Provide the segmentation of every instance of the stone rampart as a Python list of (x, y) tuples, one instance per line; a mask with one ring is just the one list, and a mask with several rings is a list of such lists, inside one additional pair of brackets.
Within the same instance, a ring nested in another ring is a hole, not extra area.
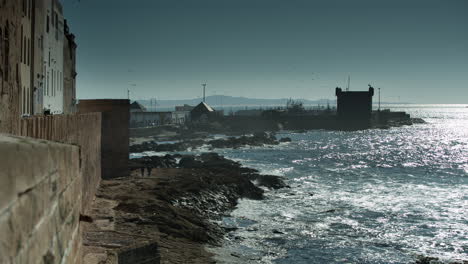
[(80, 149), (76, 146), (35, 139), (0, 135), (0, 263), (82, 263), (80, 218), (82, 187), (82, 181), (80, 163)]
[(129, 100), (111, 99), (98, 99), (94, 100), (80, 100), (78, 106), (78, 113), (102, 112), (102, 124), (101, 135), (102, 139), (101, 144), (101, 153), (102, 169), (101, 173), (102, 179), (108, 179), (120, 177), (125, 177), (129, 175), (128, 165), (129, 159), (129, 129), (130, 107)]
[(88, 113), (86, 114), (67, 115), (37, 116), (20, 119), (20, 124), (19, 135), (33, 138), (42, 139), (80, 146), (80, 156), (82, 167), (82, 201), (82, 213), (86, 215), (100, 182), (101, 176), (101, 137), (102, 113)]

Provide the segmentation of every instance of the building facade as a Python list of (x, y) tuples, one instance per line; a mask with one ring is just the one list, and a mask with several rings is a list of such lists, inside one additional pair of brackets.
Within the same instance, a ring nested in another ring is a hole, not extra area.
[(0, 132), (15, 133), (21, 116), (36, 115), (47, 113), (54, 114), (72, 113), (77, 110), (75, 106), (76, 88), (76, 76), (75, 59), (76, 46), (73, 35), (69, 31), (65, 24), (61, 5), (59, 0), (0, 0)]
[(33, 62), (32, 83), (33, 91), (32, 89), (33, 99), (33, 114), (38, 115), (43, 114), (44, 110), (43, 109), (44, 78), (45, 67), (44, 60), (44, 39), (45, 19), (44, 19), (46, 10), (45, 1), (43, 0), (34, 0), (33, 29)]
[(64, 80), (63, 82), (64, 56), (64, 18), (61, 3), (57, 0), (43, 0), (45, 9), (44, 16), (45, 21), (43, 46), (44, 58), (44, 73), (43, 104), (44, 111), (53, 114), (61, 114), (65, 111), (63, 110), (64, 102)]
[(21, 35), (21, 42), (20, 47), (21, 51), (20, 62), (21, 86), (20, 95), (20, 103), (21, 115), (31, 115), (33, 112), (33, 90), (32, 79), (33, 59), (33, 22), (34, 15), (33, 0), (21, 0), (21, 29), (20, 27)]

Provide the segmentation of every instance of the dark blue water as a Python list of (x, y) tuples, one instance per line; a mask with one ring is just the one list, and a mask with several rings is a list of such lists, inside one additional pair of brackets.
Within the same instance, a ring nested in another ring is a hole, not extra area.
[[(228, 157), (241, 161), (244, 165), (257, 168), (264, 173), (284, 175), (292, 188), (268, 192), (266, 201), (243, 200), (230, 218), (224, 219), (224, 224), (240, 228), (226, 237), (226, 242), (223, 250), (216, 250), (226, 263), (411, 263), (419, 255), (437, 257), (445, 261), (468, 260), (468, 107), (451, 105), (401, 106), (401, 109), (423, 118), (429, 123), (386, 130), (372, 130), (352, 132), (315, 131), (299, 134), (287, 133), (278, 136), (290, 136), (293, 142), (270, 148), (250, 148), (234, 150), (217, 150)], [(232, 252), (236, 257), (227, 258)]]

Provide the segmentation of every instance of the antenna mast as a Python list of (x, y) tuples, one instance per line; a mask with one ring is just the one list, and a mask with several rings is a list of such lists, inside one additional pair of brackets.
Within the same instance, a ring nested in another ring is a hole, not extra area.
[(348, 75), (348, 83), (346, 91), (349, 91), (350, 87), (350, 75)]
[(205, 99), (206, 85), (207, 85), (205, 82), (203, 85), (202, 83), (203, 89), (203, 102), (205, 102), (205, 101), (206, 97)]

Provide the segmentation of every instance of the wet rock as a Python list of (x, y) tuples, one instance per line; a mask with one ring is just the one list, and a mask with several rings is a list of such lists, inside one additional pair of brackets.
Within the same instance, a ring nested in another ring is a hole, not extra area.
[(283, 137), (285, 138), (282, 138), (278, 141), (281, 143), (291, 142), (292, 140), (292, 139), (288, 137)]
[(271, 175), (261, 175), (256, 173), (252, 173), (247, 176), (253, 181), (255, 181), (258, 186), (262, 186), (271, 189), (290, 188), (284, 181), (284, 177)]
[(168, 152), (185, 151), (185, 150), (198, 148), (207, 145), (210, 149), (217, 148), (234, 148), (234, 149), (247, 146), (255, 146), (274, 145), (278, 145), (279, 143), (273, 133), (260, 132), (256, 133), (252, 136), (230, 137), (226, 139), (219, 139), (211, 140), (207, 141), (199, 139), (187, 139), (183, 141), (171, 144), (159, 144), (154, 141), (143, 142), (142, 144), (137, 144), (130, 146), (130, 153), (140, 153), (146, 151), (164, 152)]
[(274, 229), (273, 228), (272, 233), (277, 234), (284, 234), (284, 233), (276, 229)]
[(468, 264), (468, 260), (460, 260), (449, 262), (442, 261), (439, 259), (434, 257), (422, 256), (418, 256), (417, 259), (413, 264)]
[(179, 162), (178, 166), (182, 168), (201, 168), (203, 163), (197, 160), (196, 160), (194, 156), (190, 156), (186, 155), (188, 156), (183, 156)]

